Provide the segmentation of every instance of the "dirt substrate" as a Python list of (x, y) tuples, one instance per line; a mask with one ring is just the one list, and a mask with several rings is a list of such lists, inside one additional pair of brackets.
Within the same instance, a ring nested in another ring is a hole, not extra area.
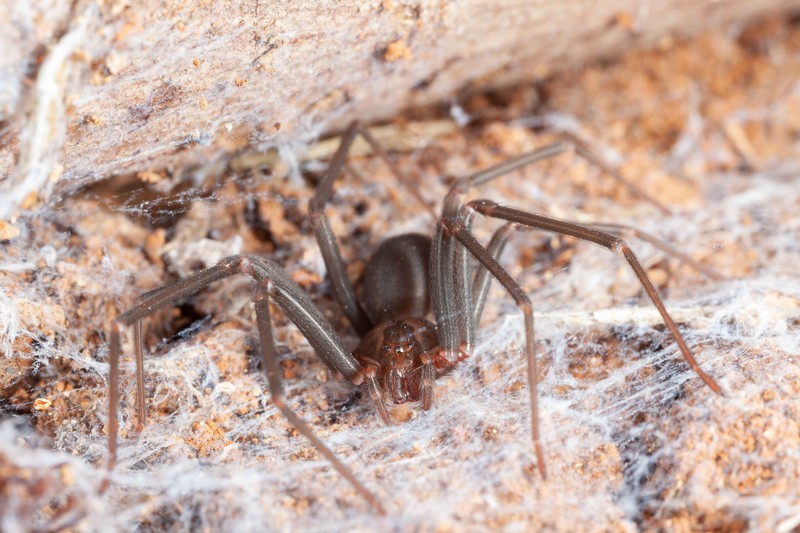
[[(630, 239), (705, 371), (719, 382), (725, 395), (715, 395), (689, 368), (626, 263), (599, 247), (537, 232), (519, 232), (502, 261), (533, 299), (540, 369), (540, 413), (548, 480), (540, 479), (532, 452), (522, 317), (500, 286), (493, 286), (472, 357), (437, 382), (435, 407), (426, 413), (413, 404), (397, 409), (398, 425), (382, 425), (365, 392), (336, 379), (277, 309), (273, 312), (288, 403), (383, 502), (388, 514), (382, 518), (270, 404), (260, 368), (250, 280), (241, 277), (219, 282), (178, 307), (161, 309), (145, 322), (147, 426), (136, 433), (132, 346), (125, 331), (119, 460), (106, 494), (97, 492), (105, 473), (108, 401), (107, 337), (111, 321), (141, 294), (237, 252), (276, 260), (309, 292), (350, 348), (358, 342), (335, 303), (305, 213), (325, 160), (260, 166), (269, 157), (241, 157), (234, 169), (180, 180), (165, 171), (116, 178), (6, 227), (0, 253), (0, 421), (0, 530), (134, 530), (473, 531), (495, 529), (510, 531), (797, 531), (800, 526), (800, 283), (796, 274), (800, 251), (800, 189), (797, 141), (800, 130), (800, 25), (778, 19), (708, 34), (687, 43), (663, 42), (661, 48), (493, 95), (466, 96), (450, 109), (415, 111), (377, 130), (400, 167), (435, 212), (453, 180), (556, 140), (560, 131), (578, 138), (659, 202), (638, 196), (575, 154), (567, 154), (515, 172), (481, 189), (480, 196), (565, 219), (626, 224), (660, 237), (724, 278), (712, 278), (634, 238)], [(359, 280), (370, 252), (383, 237), (409, 231), (431, 233), (434, 225), (428, 209), (397, 183), (379, 158), (353, 157), (328, 210), (352, 279)], [(475, 232), (484, 241), (498, 223), (478, 219)], [(411, 129), (416, 135), (410, 149), (402, 135)], [(450, 115), (473, 120), (457, 127)]]

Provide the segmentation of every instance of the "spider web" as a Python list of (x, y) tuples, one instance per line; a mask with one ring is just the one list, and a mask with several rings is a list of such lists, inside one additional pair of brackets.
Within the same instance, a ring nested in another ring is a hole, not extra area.
[[(783, 171), (776, 174), (722, 175), (712, 179), (714, 189), (725, 188), (726, 203), (652, 223), (646, 229), (676, 239), (683, 250), (709, 252), (726, 243), (758, 252), (757, 276), (715, 283), (695, 276), (670, 288), (667, 302), (704, 368), (721, 382), (729, 397), (716, 398), (685, 365), (652, 308), (638, 295), (615, 296), (602, 288), (620, 279), (624, 287), (633, 285), (632, 277), (614, 256), (580, 243), (569, 266), (551, 274), (534, 267), (517, 270), (522, 284), (535, 290), (537, 345), (545, 371), (540, 384), (541, 421), (550, 478), (544, 483), (535, 474), (530, 440), (521, 316), (498, 287), (493, 288), (473, 358), (438, 383), (436, 407), (429, 413), (411, 412), (409, 423), (384, 427), (367, 402), (348, 385), (334, 382), (292, 325), (278, 326), (289, 402), (385, 503), (393, 517), (378, 520), (359, 497), (302, 438), (296, 437), (265, 396), (265, 380), (244, 354), (252, 353), (254, 337), (248, 285), (243, 279), (219, 284), (197, 299), (208, 316), (155, 347), (145, 364), (151, 420), (140, 436), (133, 433), (133, 394), (124, 394), (119, 462), (108, 497), (97, 496), (106, 439), (96, 422), (88, 434), (80, 421), (65, 420), (55, 429), (53, 449), (18, 421), (5, 421), (1, 433), (4, 464), (29, 471), (53, 490), (60, 485), (81, 502), (80, 511), (104, 528), (128, 529), (141, 522), (147, 530), (178, 523), (187, 528), (221, 526), (327, 529), (417, 528), (434, 522), (439, 527), (481, 527), (494, 523), (513, 529), (535, 523), (560, 528), (574, 522), (589, 530), (599, 515), (605, 526), (644, 523), (647, 513), (668, 515), (713, 497), (714, 507), (760, 524), (783, 524), (797, 516), (797, 492), (777, 490), (797, 466), (796, 452), (768, 453), (770, 446), (796, 432), (797, 310), (800, 292), (792, 272), (797, 258), (797, 226), (785, 226), (800, 196)], [(78, 353), (76, 332), (67, 333), (63, 344), (37, 346), (33, 358), (44, 363), (63, 356), (85, 373), (102, 377), (82, 391), (105, 396), (103, 346), (96, 356)], [(25, 498), (5, 502), (4, 531), (19, 531), (42, 510)], [(755, 469), (775, 489), (755, 496), (713, 490), (722, 479), (747, 483)], [(129, 292), (125, 267), (108, 257), (98, 265), (118, 292)], [(25, 333), (6, 294), (4, 340), (18, 338)], [(509, 265), (533, 239), (532, 234), (521, 234), (512, 241)], [(123, 365), (123, 390), (133, 391), (131, 360)], [(659, 261), (659, 252), (637, 245), (645, 262)], [(99, 402), (90, 418), (104, 420), (105, 406)], [(685, 227), (705, 228), (699, 238), (684, 235)], [(65, 502), (47, 490), (40, 501)], [(50, 252), (43, 249), (27, 256), (28, 263)], [(769, 440), (747, 449), (755, 434)], [(723, 260), (716, 267), (724, 272), (736, 265)], [(25, 267), (5, 262), (6, 272)], [(36, 298), (33, 288), (17, 298)], [(149, 285), (147, 271), (136, 282)]]

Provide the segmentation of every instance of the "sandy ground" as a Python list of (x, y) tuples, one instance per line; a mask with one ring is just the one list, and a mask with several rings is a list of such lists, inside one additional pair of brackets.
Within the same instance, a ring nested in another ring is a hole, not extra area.
[[(800, 287), (796, 266), (800, 257), (800, 190), (797, 139), (800, 132), (800, 26), (776, 19), (638, 53), (545, 82), (486, 96), (466, 96), (451, 108), (412, 112), (385, 126), (385, 144), (432, 208), (437, 209), (451, 181), (552, 141), (563, 131), (578, 137), (672, 211), (667, 215), (575, 155), (566, 155), (513, 173), (481, 191), (486, 198), (563, 218), (628, 224), (658, 236), (726, 278), (712, 280), (647, 244), (631, 240), (704, 369), (721, 383), (725, 396), (714, 395), (689, 369), (626, 264), (606, 251), (574, 240), (527, 231), (514, 236), (503, 262), (534, 300), (540, 371), (541, 424), (549, 478), (539, 479), (531, 447), (521, 314), (498, 286), (493, 287), (473, 356), (437, 383), (435, 407), (427, 413), (410, 404), (396, 412), (407, 423), (383, 426), (364, 391), (336, 379), (277, 309), (274, 315), (288, 402), (388, 508), (381, 518), (271, 406), (258, 361), (251, 283), (242, 277), (219, 282), (178, 307), (159, 310), (145, 323), (147, 426), (136, 434), (132, 348), (125, 342), (120, 452), (108, 492), (99, 494), (106, 454), (108, 395), (107, 335), (111, 321), (142, 293), (238, 252), (278, 260), (317, 303), (351, 348), (358, 342), (334, 302), (305, 212), (324, 161), (258, 166), (244, 164), (220, 175), (199, 174), (187, 182), (164, 172), (121, 176), (5, 227), (0, 252), (0, 531), (65, 530), (483, 531), (797, 531), (800, 526)], [(357, 157), (339, 184), (329, 212), (352, 278), (359, 279), (371, 250), (385, 237), (409, 231), (432, 233), (430, 212), (398, 186), (379, 158)], [(412, 126), (423, 132), (410, 151), (398, 138)], [(497, 224), (479, 219), (475, 231), (485, 240)], [(472, 118), (458, 128), (450, 116)]]

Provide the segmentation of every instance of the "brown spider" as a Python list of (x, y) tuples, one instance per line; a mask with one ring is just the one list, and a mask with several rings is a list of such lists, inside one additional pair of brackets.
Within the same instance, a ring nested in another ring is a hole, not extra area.
[[(609, 171), (579, 143), (555, 143), (457, 181), (448, 192), (433, 238), (417, 234), (400, 235), (384, 242), (374, 253), (365, 272), (363, 305), (358, 301), (324, 209), (331, 196), (334, 180), (341, 174), (348, 151), (357, 133), (365, 138), (403, 184), (419, 197), (412, 185), (401, 175), (367, 129), (353, 123), (346, 131), (309, 205), (309, 216), (331, 280), (335, 299), (362, 341), (351, 353), (306, 293), (274, 261), (241, 255), (225, 258), (216, 265), (141, 296), (136, 305), (116, 318), (110, 336), (109, 474), (115, 463), (117, 442), (118, 364), (120, 353), (119, 324), (133, 325), (137, 378), (137, 412), (139, 429), (144, 422), (142, 319), (160, 307), (180, 301), (216, 281), (237, 274), (247, 274), (256, 281), (254, 301), (264, 367), (273, 403), (289, 421), (379, 513), (385, 513), (381, 503), (315, 434), (313, 430), (285, 404), (270, 317), (269, 300), (277, 304), (301, 332), (327, 367), (356, 385), (364, 385), (383, 421), (390, 422), (386, 400), (397, 404), (418, 400), (426, 411), (433, 404), (434, 380), (471, 355), (490, 280), (496, 278), (516, 302), (524, 317), (533, 445), (541, 477), (547, 477), (540, 441), (537, 400), (537, 363), (534, 348), (533, 312), (529, 297), (498, 261), (508, 237), (516, 228), (534, 228), (592, 242), (624, 257), (662, 317), (687, 363), (714, 392), (721, 393), (716, 382), (702, 371), (641, 264), (621, 235), (627, 232), (648, 241), (713, 276), (710, 271), (655, 238), (631, 228), (614, 224), (577, 224), (503, 206), (484, 199), (464, 202), (467, 192), (513, 170), (572, 149)], [(477, 241), (470, 228), (475, 214), (506, 220), (486, 247)], [(432, 309), (436, 325), (424, 318)]]

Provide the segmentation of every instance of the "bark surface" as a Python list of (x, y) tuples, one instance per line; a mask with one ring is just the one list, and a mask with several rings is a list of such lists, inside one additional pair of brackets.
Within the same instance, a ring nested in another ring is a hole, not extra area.
[(797, 0), (664, 0), (644, 2), (621, 0), (598, 2), (586, 0), (422, 2), (350, 0), (332, 3), (276, 1), (268, 2), (189, 2), (181, 0), (130, 2), (18, 2), (3, 0), (5, 19), (0, 19), (0, 71), (0, 176), (6, 176), (1, 191), (6, 198), (0, 217), (8, 218), (20, 209), (35, 207), (55, 193), (58, 197), (111, 175), (163, 171), (172, 175), (220, 161), (248, 148), (280, 147), (289, 159), (310, 140), (357, 118), (369, 123), (391, 117), (405, 108), (445, 101), (463, 92), (534, 79), (596, 58), (694, 33), (701, 29), (800, 5)]

